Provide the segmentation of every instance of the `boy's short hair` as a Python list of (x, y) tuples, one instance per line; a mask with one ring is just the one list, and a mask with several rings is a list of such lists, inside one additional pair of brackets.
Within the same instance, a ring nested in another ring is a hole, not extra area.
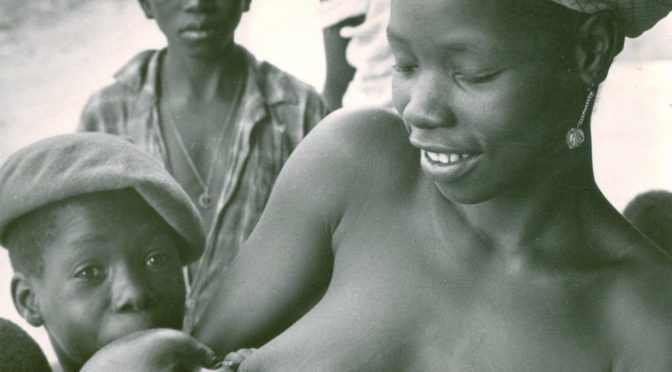
[(22, 329), (17, 325), (6, 319), (0, 317), (0, 371), (25, 372), (47, 372), (52, 371), (45, 355), (37, 343)]
[[(41, 262), (29, 262), (41, 258), (41, 244), (49, 239), (49, 230), (55, 221), (50, 221), (49, 208), (76, 196), (99, 192), (132, 189), (140, 195), (144, 200), (187, 244), (179, 246), (179, 256), (184, 265), (197, 259), (202, 252), (205, 242), (204, 226), (199, 214), (184, 191), (159, 162), (143, 151), (129, 142), (112, 135), (97, 133), (78, 133), (54, 137), (34, 143), (14, 153), (0, 169), (0, 244), (10, 249), (10, 258), (15, 269), (22, 269), (34, 274), (41, 271)], [(14, 252), (13, 246), (19, 249)]]

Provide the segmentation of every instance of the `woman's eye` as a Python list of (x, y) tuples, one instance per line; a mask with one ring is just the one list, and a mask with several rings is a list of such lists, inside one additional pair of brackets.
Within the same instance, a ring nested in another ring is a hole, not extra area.
[(102, 267), (94, 266), (87, 266), (80, 269), (75, 272), (75, 277), (79, 279), (87, 281), (96, 279), (100, 278), (104, 276), (104, 270)]
[(161, 266), (166, 264), (168, 260), (168, 256), (166, 254), (160, 253), (155, 253), (150, 255), (146, 258), (145, 263), (148, 267), (156, 267)]
[(417, 69), (417, 65), (411, 64), (395, 64), (394, 66), (393, 64), (393, 69), (398, 72), (404, 73), (408, 73), (416, 70)]
[(480, 74), (466, 74), (456, 73), (455, 76), (458, 80), (464, 81), (471, 84), (480, 84), (489, 82), (493, 80), (499, 73), (499, 71), (497, 72), (486, 73)]

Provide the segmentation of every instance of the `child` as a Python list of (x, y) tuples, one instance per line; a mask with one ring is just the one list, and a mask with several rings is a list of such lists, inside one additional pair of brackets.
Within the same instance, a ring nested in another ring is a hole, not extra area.
[(151, 328), (181, 329), (184, 311), (185, 289), (181, 268), (198, 258), (204, 246), (204, 229), (198, 213), (186, 194), (156, 160), (130, 143), (110, 135), (98, 134), (70, 134), (37, 142), (13, 154), (0, 169), (0, 243), (8, 249), (14, 273), (11, 284), (11, 294), (19, 314), (33, 326), (45, 326), (61, 368), (66, 372), (78, 370), (101, 347), (125, 335)]
[(79, 130), (105, 132), (125, 137), (141, 147), (160, 160), (183, 187), (197, 206), (208, 231), (208, 241), (201, 262), (190, 267), (193, 274), (186, 327), (195, 321), (221, 279), (221, 275), (237, 254), (241, 243), (246, 239), (258, 221), (278, 172), (300, 140), (326, 113), (326, 106), (314, 89), (267, 63), (257, 61), (253, 55), (234, 42), (233, 36), (243, 13), (249, 9), (251, 0), (139, 0), (147, 18), (154, 19), (167, 38), (168, 48), (157, 51), (144, 51), (134, 58), (115, 75), (116, 82), (93, 95), (84, 109)]
[(643, 192), (638, 195), (628, 204), (623, 213), (630, 223), (638, 229), (661, 248), (672, 254), (672, 192), (661, 190)]
[(0, 317), (0, 371), (25, 372), (50, 372), (51, 370), (44, 354), (37, 343), (23, 330), (17, 325), (6, 319)]

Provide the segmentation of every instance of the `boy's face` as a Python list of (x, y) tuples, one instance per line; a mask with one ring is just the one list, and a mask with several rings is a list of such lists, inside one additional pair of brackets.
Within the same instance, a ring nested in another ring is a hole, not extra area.
[(250, 0), (139, 0), (147, 17), (155, 19), (167, 39), (171, 49), (192, 56), (205, 58), (218, 56), (232, 44), (234, 32), (239, 23), (242, 13), (248, 10)]
[(73, 365), (81, 365), (101, 347), (118, 338), (136, 331), (152, 328), (181, 328), (184, 309), (185, 290), (178, 253), (178, 245), (181, 241), (176, 234), (134, 191), (115, 191), (80, 197), (62, 208), (53, 241), (44, 249), (44, 269), (41, 277), (34, 279), (33, 289), (39, 310), (59, 359)]

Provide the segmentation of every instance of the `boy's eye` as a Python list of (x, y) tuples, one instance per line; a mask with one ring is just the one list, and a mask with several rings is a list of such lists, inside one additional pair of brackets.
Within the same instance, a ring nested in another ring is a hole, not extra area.
[(146, 266), (151, 267), (156, 267), (164, 265), (169, 261), (168, 255), (161, 253), (154, 253), (147, 256), (147, 257), (145, 261)]
[(98, 266), (86, 266), (76, 271), (74, 276), (79, 279), (84, 280), (90, 280), (97, 279), (103, 277), (105, 273), (103, 268)]

